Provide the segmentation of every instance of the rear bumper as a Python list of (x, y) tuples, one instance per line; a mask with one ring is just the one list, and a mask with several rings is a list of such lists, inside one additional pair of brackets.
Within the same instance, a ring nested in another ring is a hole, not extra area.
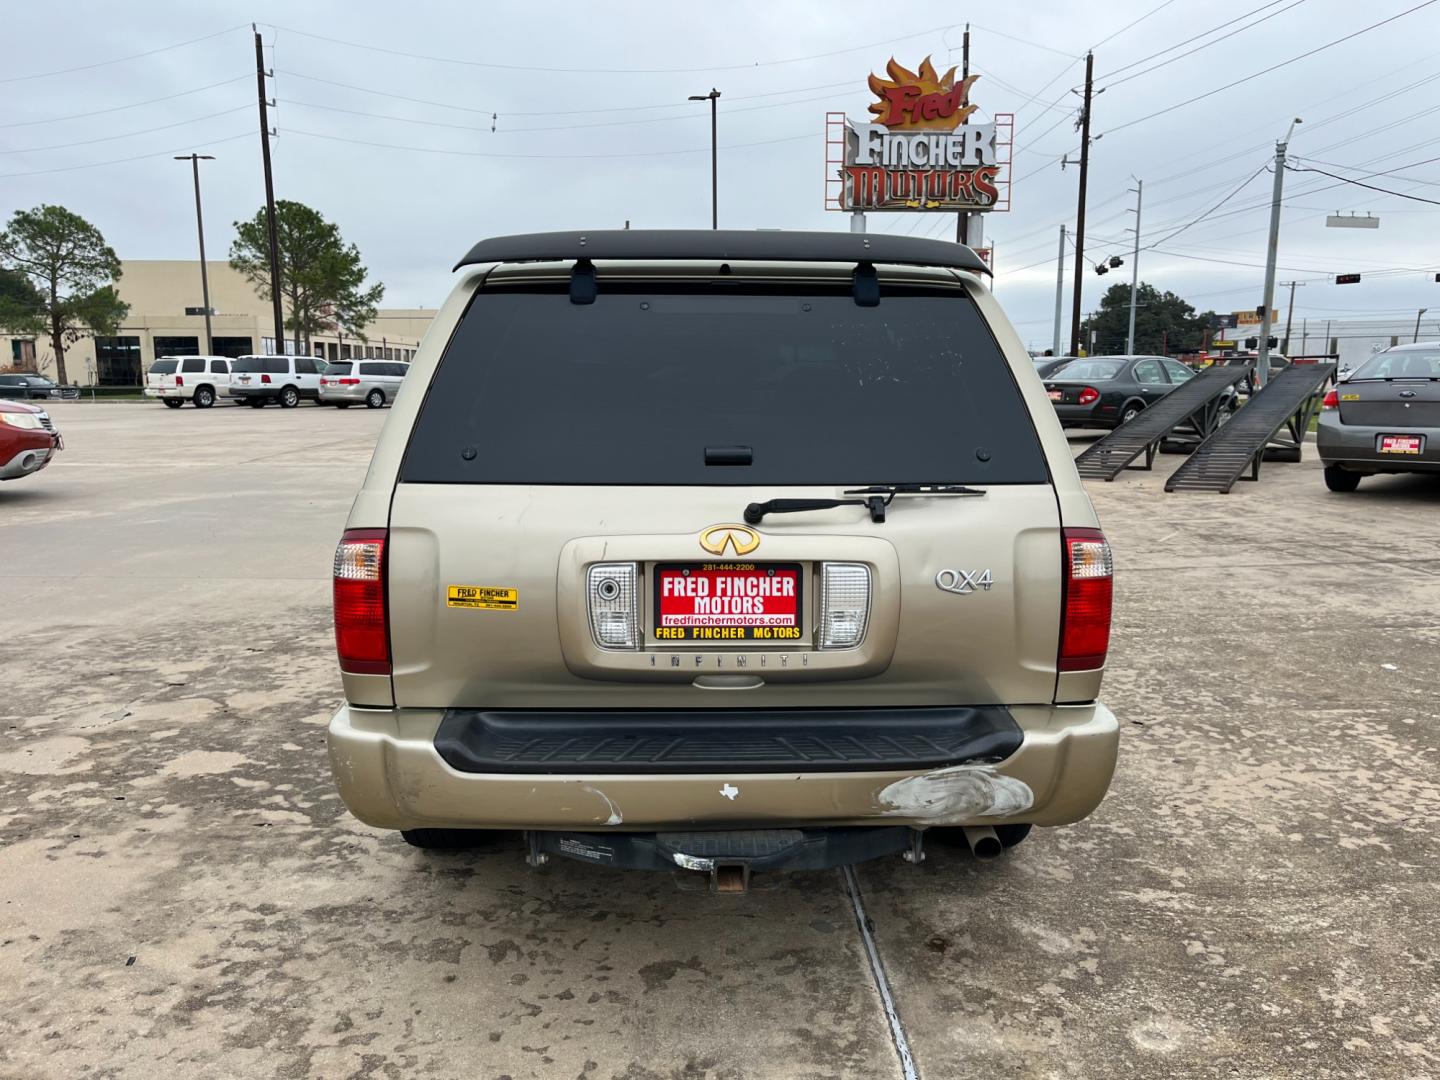
[(916, 827), (1018, 823), (1061, 825), (1082, 819), (1102, 801), (1113, 773), (1118, 746), (1118, 723), (1104, 704), (1012, 707), (1008, 711), (1022, 735), (1019, 748), (997, 762), (977, 761), (923, 768), (886, 766), (858, 771), (832, 765), (825, 771), (746, 771), (745, 765), (727, 771), (707, 765), (694, 772), (639, 773), (616, 771), (599, 762), (563, 773), (459, 771), (444, 759), (434, 743), (446, 715), (443, 710), (341, 708), (330, 722), (327, 741), (332, 771), (344, 803), (356, 817), (372, 826), (395, 829), (434, 827), (560, 830), (652, 830), (681, 827), (902, 825)]
[[(1319, 456), (1325, 465), (1339, 464), (1358, 472), (1440, 472), (1440, 428), (1427, 428), (1398, 426), (1389, 428), (1364, 425), (1344, 424), (1332, 413), (1322, 413), (1316, 435)], [(1414, 434), (1424, 437), (1424, 449), (1421, 455), (1382, 454), (1378, 450), (1378, 437), (1383, 434)]]
[(143, 391), (143, 396), (160, 399), (183, 399), (188, 400), (189, 396), (185, 388), (173, 387), (146, 387)]
[(369, 390), (361, 385), (337, 387), (322, 386), (319, 391), (319, 401), (332, 403), (336, 402), (363, 403)]
[(271, 399), (277, 399), (282, 388), (277, 385), (270, 385), (255, 387), (238, 387), (233, 385), (227, 390), (230, 397), (245, 400), (260, 398)]
[(1099, 428), (1115, 427), (1117, 423), (1118, 406), (1094, 404), (1082, 406), (1070, 404), (1052, 403), (1062, 427)]

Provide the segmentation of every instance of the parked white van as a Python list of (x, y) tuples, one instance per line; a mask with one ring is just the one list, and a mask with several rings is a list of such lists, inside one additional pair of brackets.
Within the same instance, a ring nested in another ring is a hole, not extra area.
[(319, 401), (320, 379), (326, 368), (324, 360), (311, 356), (247, 355), (234, 360), (230, 392), (231, 396), (258, 408), (276, 400), (284, 408), (294, 408), (304, 399)]
[(188, 399), (198, 408), (210, 408), (217, 398), (228, 394), (232, 379), (230, 359), (210, 356), (159, 357), (147, 371), (144, 396), (160, 399), (169, 408), (180, 408)]

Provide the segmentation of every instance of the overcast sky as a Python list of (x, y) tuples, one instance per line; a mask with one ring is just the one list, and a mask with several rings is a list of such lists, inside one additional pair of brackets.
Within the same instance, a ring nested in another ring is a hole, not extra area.
[[(10, 5), (5, 16), (12, 48), (0, 76), (0, 213), (58, 202), (96, 223), (123, 259), (195, 258), (190, 171), (173, 153), (214, 153), (202, 173), (210, 257), (225, 257), (236, 221), (263, 203), (251, 20), (263, 31), (279, 136), (273, 143), (277, 197), (306, 201), (337, 222), (387, 289), (385, 306), (437, 306), (450, 286), (450, 266), (477, 238), (509, 232), (578, 227), (703, 227), (709, 223), (709, 106), (685, 98), (719, 88), (721, 227), (847, 228), (845, 216), (822, 209), (826, 110), (866, 117), (866, 76), (892, 57), (912, 68), (929, 54), (941, 69), (960, 59), (962, 7), (829, 1), (810, 3), (408, 4), (148, 0), (137, 4)], [(1058, 163), (1080, 143), (1072, 124), (1086, 48), (1094, 46), (1096, 80), (1087, 262), (1120, 253), (1127, 265), (1102, 278), (1086, 267), (1084, 309), (1094, 307), (1103, 288), (1128, 277), (1133, 176), (1145, 180), (1142, 242), (1164, 241), (1141, 257), (1142, 279), (1224, 312), (1260, 302), (1274, 143), (1301, 116), (1291, 148), (1301, 164), (1421, 198), (1439, 200), (1440, 4), (1430, 4), (1302, 60), (1283, 62), (1417, 6), (1423, 0), (1226, 0), (1083, 4), (1037, 1), (974, 8), (971, 99), (985, 113), (1017, 113), (1012, 210), (986, 219), (998, 266), (997, 294), (1027, 342), (1049, 345), (1059, 224), (1074, 224), (1077, 170)], [(1440, 208), (1311, 173), (1287, 172), (1279, 280), (1308, 282), (1296, 295), (1296, 320), (1369, 314), (1401, 318), (1429, 305), (1423, 335), (1440, 338)], [(953, 215), (875, 214), (870, 230), (953, 236)], [(1325, 215), (1338, 209), (1380, 215), (1379, 230), (1326, 229)], [(1333, 286), (1327, 275), (1360, 271), (1361, 285)]]

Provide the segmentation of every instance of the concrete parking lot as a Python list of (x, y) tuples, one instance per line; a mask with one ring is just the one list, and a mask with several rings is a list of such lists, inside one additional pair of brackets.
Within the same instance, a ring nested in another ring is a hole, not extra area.
[[(901, 1068), (841, 873), (797, 875), (739, 898), (714, 898), (684, 879), (555, 864), (533, 872), (514, 847), (437, 857), (353, 821), (332, 793), (323, 750), (324, 726), (340, 695), (329, 625), (330, 555), (386, 412), (55, 404), (69, 448), (40, 476), (0, 486), (0, 732), (0, 1077), (582, 1077), (586, 1078), (901, 1077)], [(1227, 496), (1164, 495), (1160, 487), (1175, 458), (1092, 491), (1117, 557), (1117, 620), (1105, 696), (1125, 726), (1113, 793), (1086, 823), (1037, 833), (998, 863), (935, 847), (922, 867), (891, 860), (860, 866), (857, 878), (920, 1077), (1416, 1077), (1440, 1074), (1440, 568), (1440, 480), (1377, 477), (1347, 497), (1326, 493), (1310, 446), (1303, 465), (1274, 464)]]

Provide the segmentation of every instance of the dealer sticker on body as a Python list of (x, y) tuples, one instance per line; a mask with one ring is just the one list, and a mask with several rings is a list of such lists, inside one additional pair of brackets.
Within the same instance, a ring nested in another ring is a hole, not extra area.
[(512, 611), (518, 609), (518, 590), (514, 588), (466, 585), (450, 585), (448, 589), (447, 606), (453, 608), (462, 608), (501, 611)]

